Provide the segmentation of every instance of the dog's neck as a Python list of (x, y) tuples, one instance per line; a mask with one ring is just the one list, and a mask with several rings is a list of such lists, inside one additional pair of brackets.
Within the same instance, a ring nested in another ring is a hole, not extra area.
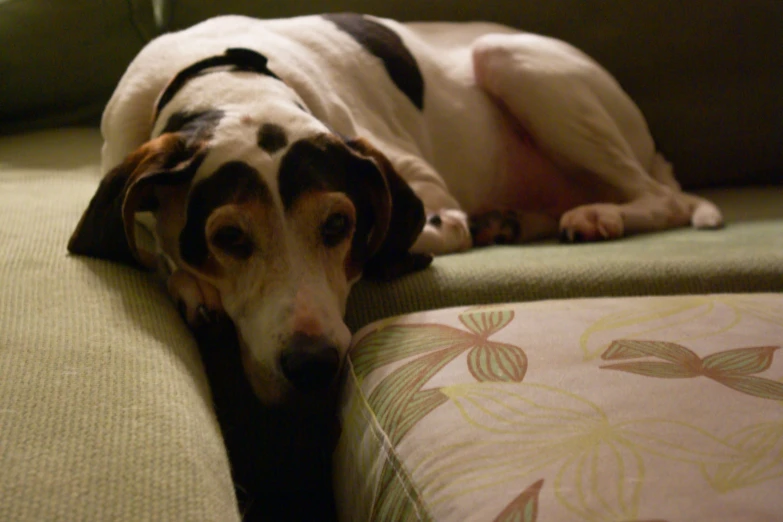
[(183, 87), (186, 83), (195, 77), (215, 70), (225, 70), (228, 66), (229, 70), (252, 72), (271, 77), (283, 81), (268, 68), (266, 57), (254, 51), (244, 48), (230, 48), (222, 55), (212, 56), (199, 61), (185, 68), (174, 77), (160, 95), (156, 104), (154, 116), (156, 120), (163, 109)]

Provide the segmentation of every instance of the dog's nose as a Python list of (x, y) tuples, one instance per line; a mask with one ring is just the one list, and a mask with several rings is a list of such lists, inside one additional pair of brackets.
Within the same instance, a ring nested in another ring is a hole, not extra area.
[(326, 389), (333, 381), (338, 372), (340, 364), (339, 350), (324, 338), (301, 335), (297, 335), (281, 354), (280, 359), (280, 366), (285, 377), (296, 389), (305, 392), (312, 392)]

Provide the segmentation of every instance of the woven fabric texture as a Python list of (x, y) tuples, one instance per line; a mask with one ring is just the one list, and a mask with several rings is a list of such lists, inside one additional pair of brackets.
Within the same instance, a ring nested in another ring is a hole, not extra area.
[(6, 138), (0, 141), (0, 433), (0, 520), (17, 521), (68, 520), (205, 520), (239, 520), (228, 463), (196, 347), (163, 290), (147, 274), (110, 263), (67, 255), (66, 241), (96, 187), (99, 144), (95, 131), (69, 131)]
[(563, 245), (552, 242), (518, 246), (493, 247), (437, 258), (429, 269), (388, 283), (360, 282), (353, 290), (348, 309), (347, 322), (354, 329), (373, 321), (398, 314), (459, 305), (525, 301), (556, 298), (783, 291), (783, 187), (756, 187), (704, 192), (723, 209), (728, 224), (723, 230), (701, 231), (688, 228), (628, 238), (606, 243)]

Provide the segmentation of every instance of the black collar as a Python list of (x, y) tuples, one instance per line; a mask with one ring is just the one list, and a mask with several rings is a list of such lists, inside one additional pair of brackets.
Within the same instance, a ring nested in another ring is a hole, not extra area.
[(245, 48), (228, 48), (223, 55), (219, 55), (206, 58), (191, 65), (180, 71), (169, 83), (159, 98), (155, 110), (155, 118), (157, 118), (163, 108), (189, 80), (203, 73), (208, 69), (226, 66), (233, 66), (232, 70), (254, 72), (281, 80), (278, 76), (268, 69), (266, 57), (252, 50)]

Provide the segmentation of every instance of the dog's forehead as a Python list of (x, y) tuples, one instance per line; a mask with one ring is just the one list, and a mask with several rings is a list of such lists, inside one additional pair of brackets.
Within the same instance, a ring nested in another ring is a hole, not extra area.
[[(207, 138), (205, 142), (206, 157), (194, 179), (196, 183), (209, 176), (227, 162), (240, 161), (252, 166), (265, 181), (273, 192), (277, 191), (278, 172), (282, 161), (293, 144), (302, 141), (312, 140), (328, 131), (324, 125), (296, 105), (286, 101), (266, 103), (262, 106), (236, 106), (204, 110), (199, 120), (211, 129), (199, 133)], [(219, 121), (208, 121), (210, 116), (220, 114)]]

